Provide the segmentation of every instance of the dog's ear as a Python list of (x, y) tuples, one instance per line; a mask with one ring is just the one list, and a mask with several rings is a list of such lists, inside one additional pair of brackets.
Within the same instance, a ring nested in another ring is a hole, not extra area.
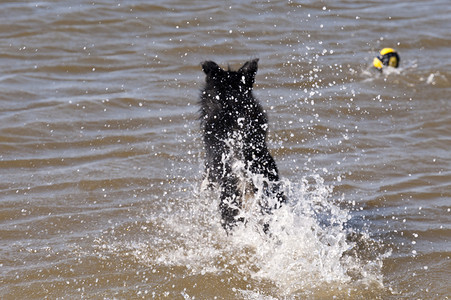
[(219, 73), (221, 70), (221, 69), (215, 62), (211, 61), (206, 61), (201, 63), (201, 65), (204, 72), (208, 77), (212, 77)]
[(252, 86), (255, 80), (255, 78), (258, 68), (258, 64), (259, 58), (252, 60), (245, 63), (238, 71), (244, 74), (246, 80), (246, 84)]

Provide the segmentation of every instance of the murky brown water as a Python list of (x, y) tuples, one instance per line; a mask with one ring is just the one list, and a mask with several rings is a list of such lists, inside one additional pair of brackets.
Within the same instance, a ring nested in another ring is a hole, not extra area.
[[(268, 1), (152, 1), (137, 1), (57, 1), (3, 1), (0, 5), (0, 238), (0, 298), (5, 299), (80, 298), (263, 299), (447, 299), (451, 296), (451, 68), (450, 49), (451, 7), (446, 0), (386, 2), (330, 1), (326, 2)], [(216, 197), (201, 192), (203, 150), (197, 118), (198, 95), (204, 79), (199, 62), (209, 59), (234, 67), (255, 56), (260, 58), (255, 93), (267, 110), (270, 121), (270, 147), (289, 190), (290, 204), (275, 214), (274, 237), (260, 235), (252, 227), (239, 228), (233, 236), (226, 236), (219, 224)], [(370, 73), (368, 66), (382, 47), (395, 47), (401, 55), (401, 68), (383, 75)]]

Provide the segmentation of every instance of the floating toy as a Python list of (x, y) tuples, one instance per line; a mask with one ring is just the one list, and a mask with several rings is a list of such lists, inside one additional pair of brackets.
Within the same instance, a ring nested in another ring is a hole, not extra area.
[(380, 51), (380, 55), (374, 58), (373, 61), (373, 66), (377, 69), (381, 71), (384, 66), (388, 66), (390, 67), (397, 68), (399, 65), (400, 58), (396, 51), (394, 49), (390, 48), (385, 48)]

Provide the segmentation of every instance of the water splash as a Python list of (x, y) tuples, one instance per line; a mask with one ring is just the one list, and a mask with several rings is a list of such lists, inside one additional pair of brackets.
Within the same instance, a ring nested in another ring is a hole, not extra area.
[[(381, 274), (383, 251), (373, 251), (371, 256), (363, 258), (360, 248), (372, 247), (368, 233), (357, 233), (358, 238), (352, 238), (354, 232), (347, 224), (351, 217), (350, 211), (340, 207), (340, 201), (331, 201), (332, 187), (325, 184), (323, 178), (318, 175), (306, 176), (297, 182), (284, 181), (284, 189), (290, 201), (281, 208), (265, 215), (246, 212), (247, 222), (239, 225), (228, 236), (220, 224), (220, 218), (218, 210), (219, 198), (215, 191), (205, 190), (198, 186), (194, 187), (192, 197), (181, 196), (166, 213), (156, 213), (147, 217), (150, 236), (146, 241), (134, 240), (127, 242), (119, 241), (112, 243), (104, 241), (100, 252), (132, 255), (139, 263), (155, 269), (163, 267), (182, 270), (183, 276), (216, 276), (220, 280), (233, 278), (239, 282), (254, 282), (253, 286), (238, 283), (233, 289), (242, 296), (252, 298), (256, 295), (269, 294), (288, 296), (316, 294), (320, 289), (324, 296), (324, 290), (335, 291), (357, 285), (374, 286), (378, 289), (383, 286)], [(263, 282), (271, 287), (264, 293), (254, 287)], [(269, 233), (265, 234), (262, 226), (269, 223)]]
[[(404, 76), (408, 76), (417, 72), (418, 64), (417, 60), (411, 60), (407, 61), (403, 61), (402, 65), (398, 68), (388, 67), (384, 67), (382, 72), (378, 71), (372, 66), (366, 66), (359, 70), (353, 70), (352, 74), (360, 74), (364, 81), (372, 81), (380, 78), (386, 80), (392, 80), (394, 77), (397, 80), (401, 80), (400, 75)], [(416, 78), (415, 83), (418, 83)]]
[[(324, 184), (324, 180), (318, 174), (308, 178), (304, 178), (298, 183), (289, 183), (287, 193), (291, 202), (275, 212), (265, 220), (270, 226), (270, 235), (263, 235), (253, 226), (243, 226), (231, 236), (231, 242), (236, 248), (245, 247), (252, 249), (253, 262), (258, 264), (240, 266), (240, 272), (249, 274), (254, 279), (271, 281), (278, 287), (278, 293), (285, 295), (291, 295), (296, 294), (300, 291), (313, 290), (327, 284), (341, 285), (350, 283), (356, 280), (368, 280), (381, 284), (380, 269), (374, 268), (368, 273), (369, 268), (356, 256), (348, 255), (355, 246), (355, 242), (351, 242), (346, 224), (351, 217), (350, 212), (329, 200), (332, 188)], [(372, 261), (379, 266), (381, 262)]]

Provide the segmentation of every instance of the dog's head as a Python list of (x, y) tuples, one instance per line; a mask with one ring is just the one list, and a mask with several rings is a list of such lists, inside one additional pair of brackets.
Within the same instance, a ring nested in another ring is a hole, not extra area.
[(259, 59), (253, 59), (255, 60), (248, 61), (239, 69), (235, 71), (229, 69), (225, 70), (218, 66), (215, 62), (211, 61), (206, 61), (202, 63), (202, 68), (206, 76), (207, 86), (219, 91), (226, 91), (235, 93), (245, 93), (251, 90), (255, 81), (255, 76), (257, 72)]

